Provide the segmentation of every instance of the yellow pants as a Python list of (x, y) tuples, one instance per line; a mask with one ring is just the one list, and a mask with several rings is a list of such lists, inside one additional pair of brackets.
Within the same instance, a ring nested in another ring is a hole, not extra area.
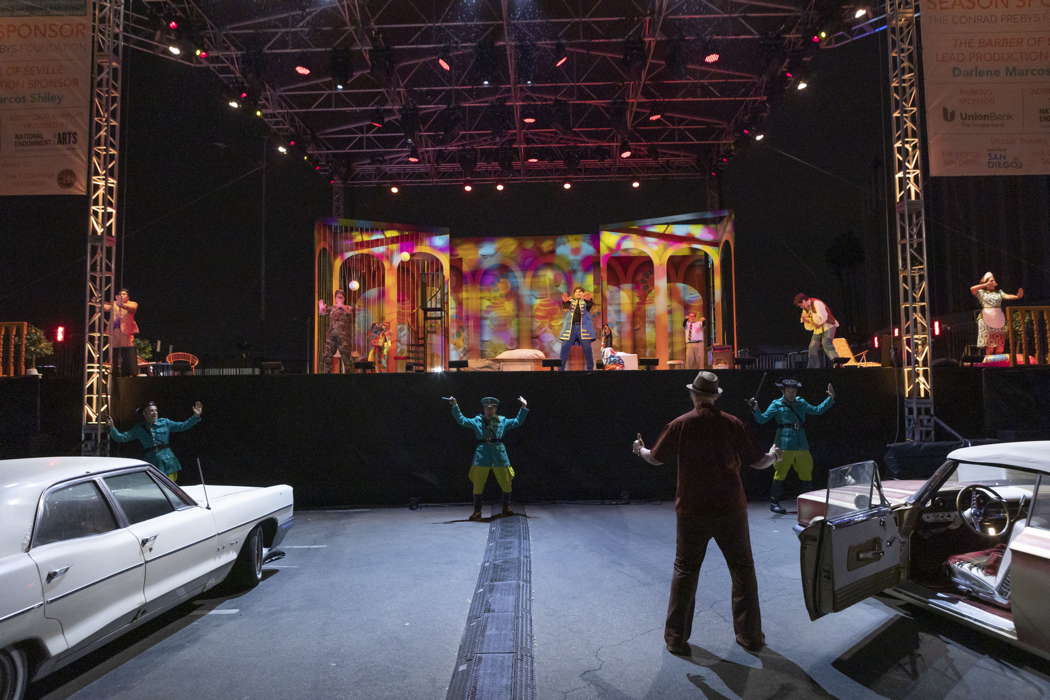
[(178, 479), (179, 472), (174, 472), (166, 475), (173, 483), (177, 483)]
[(504, 493), (508, 493), (512, 490), (511, 485), (514, 475), (514, 471), (512, 467), (495, 467), (471, 466), (467, 475), (473, 486), (473, 494), (477, 495), (482, 494), (490, 473), (494, 475), (501, 489)]
[(782, 459), (774, 465), (774, 472), (773, 481), (784, 481), (790, 472), (793, 468), (801, 481), (811, 481), (814, 466), (811, 453), (807, 450), (784, 450)]

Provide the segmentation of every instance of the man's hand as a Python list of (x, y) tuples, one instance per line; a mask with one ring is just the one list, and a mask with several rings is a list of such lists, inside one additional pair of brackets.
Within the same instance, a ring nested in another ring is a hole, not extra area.
[(636, 439), (632, 444), (632, 449), (633, 453), (637, 456), (641, 456), (642, 451), (645, 447), (644, 441), (641, 434), (637, 433)]
[(201, 401), (196, 401), (193, 405), (192, 410), (194, 414), (198, 417), (200, 417), (202, 413), (203, 409), (203, 405)]
[(320, 298), (319, 302), (319, 311), (322, 315), (324, 314), (326, 309), (326, 305), (322, 298), (321, 300)]
[(107, 416), (107, 427), (111, 429), (115, 428), (115, 424), (111, 416)]
[(566, 293), (563, 292), (561, 296), (563, 302), (567, 302), (570, 301), (570, 296)]
[(453, 396), (448, 396), (446, 397), (440, 397), (444, 400), (448, 401), (450, 405), (456, 405), (457, 401), (455, 397)]
[(827, 395), (831, 397), (831, 398), (835, 398), (836, 394), (835, 390), (832, 384), (830, 382), (827, 386)]
[(518, 400), (522, 406), (523, 407), (527, 407), (528, 405), (526, 399), (522, 396), (518, 396)]
[(585, 292), (582, 296), (583, 299), (587, 301), (591, 301), (593, 298), (593, 294), (590, 292)]
[(1015, 295), (1018, 299), (1020, 299), (1024, 297), (1024, 289), (1019, 287)]
[(747, 400), (747, 404), (753, 412), (757, 412), (759, 409), (759, 405), (756, 398), (752, 397)]
[(778, 462), (782, 460), (783, 456), (783, 450), (778, 446), (774, 443), (771, 447), (768, 454), (774, 455), (774, 462)]

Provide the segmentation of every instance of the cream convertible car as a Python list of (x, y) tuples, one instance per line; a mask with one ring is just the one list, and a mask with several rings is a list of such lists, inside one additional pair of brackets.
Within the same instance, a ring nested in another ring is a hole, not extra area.
[(153, 467), (132, 459), (64, 457), (0, 461), (0, 700), (18, 700), (31, 680), (44, 676), (166, 610), (228, 579), (238, 587), (252, 587), (261, 580), (263, 561), (280, 555), (274, 548), (283, 538), (293, 521), (293, 488), (284, 485), (265, 488), (227, 486), (177, 487)]
[(831, 470), (828, 489), (799, 496), (797, 532), (801, 541), (801, 571), (806, 605), (812, 619), (842, 610), (879, 592), (943, 614), (1045, 658), (1050, 658), (1050, 471), (1050, 441), (993, 444), (959, 449), (949, 454), (946, 462), (927, 481), (879, 481), (875, 462), (858, 463)]

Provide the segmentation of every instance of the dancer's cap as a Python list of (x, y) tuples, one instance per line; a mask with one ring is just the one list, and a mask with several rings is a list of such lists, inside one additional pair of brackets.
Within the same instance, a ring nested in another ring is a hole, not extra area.
[(802, 389), (802, 383), (796, 379), (790, 378), (786, 378), (775, 382), (775, 386), (779, 388), (791, 388)]
[(483, 407), (490, 405), (498, 406), (500, 402), (498, 398), (492, 397), (483, 397), (480, 402)]

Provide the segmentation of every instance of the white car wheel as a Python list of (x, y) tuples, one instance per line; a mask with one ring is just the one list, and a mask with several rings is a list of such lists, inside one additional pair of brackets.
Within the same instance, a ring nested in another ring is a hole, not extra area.
[(248, 534), (233, 568), (230, 573), (228, 579), (233, 586), (242, 589), (254, 588), (262, 579), (262, 570), (264, 555), (264, 538), (261, 525), (257, 525)]
[(21, 650), (13, 648), (0, 650), (0, 700), (22, 700), (28, 683), (28, 664), (25, 654)]

